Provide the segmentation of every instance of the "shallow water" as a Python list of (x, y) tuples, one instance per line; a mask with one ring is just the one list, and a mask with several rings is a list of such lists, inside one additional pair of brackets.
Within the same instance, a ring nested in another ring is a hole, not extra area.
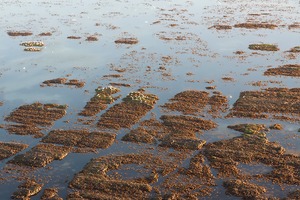
[[(78, 0), (74, 1), (66, 0), (59, 1), (39, 0), (14, 0), (0, 2), (0, 86), (0, 101), (4, 103), (0, 108), (1, 113), (0, 124), (5, 124), (4, 118), (19, 106), (35, 102), (68, 104), (67, 115), (56, 122), (54, 126), (44, 131), (45, 135), (50, 130), (60, 128), (66, 129), (83, 127), (77, 122), (78, 114), (94, 94), (94, 89), (100, 86), (106, 87), (112, 82), (129, 83), (131, 87), (120, 87), (122, 96), (143, 87), (150, 93), (155, 94), (160, 98), (152, 111), (158, 119), (165, 111), (160, 107), (179, 92), (190, 89), (206, 90), (205, 87), (213, 85), (228, 98), (230, 108), (238, 98), (241, 91), (256, 90), (271, 87), (300, 87), (300, 77), (272, 76), (263, 76), (263, 72), (270, 67), (300, 63), (300, 54), (295, 54), (293, 58), (288, 57), (287, 49), (300, 45), (300, 29), (287, 29), (289, 25), (300, 21), (300, 4), (298, 0), (273, 1), (254, 1), (244, 0), (239, 2), (228, 0), (182, 1), (178, 0), (150, 1), (140, 0), (130, 1), (122, 0), (114, 1)], [(71, 153), (61, 161), (54, 161), (45, 168), (34, 172), (37, 176), (47, 180), (46, 187), (58, 187), (60, 196), (66, 197), (68, 183), (83, 167), (92, 158), (111, 154), (137, 152), (141, 149), (154, 146), (122, 142), (120, 138), (130, 131), (124, 128), (117, 134), (117, 141), (110, 147), (97, 153), (77, 154)], [(267, 136), (269, 140), (279, 142), (290, 153), (300, 156), (299, 121), (294, 122), (229, 118), (213, 119), (219, 126), (215, 129), (199, 134), (199, 138), (211, 142), (234, 137), (241, 133), (227, 129), (227, 125), (241, 123), (263, 123), (268, 126), (278, 122), (285, 128), (281, 131), (272, 131)], [(276, 23), (279, 27), (274, 30), (264, 29), (241, 29), (221, 30), (209, 29), (212, 25), (221, 24), (232, 25), (254, 19), (263, 22)], [(39, 87), (44, 80), (67, 76), (71, 79), (78, 79), (87, 82), (83, 88), (57, 87)], [(8, 134), (4, 129), (0, 129), (0, 141), (15, 141), (31, 145), (24, 152), (39, 143), (40, 139), (35, 139), (30, 136), (20, 136)], [(247, 48), (250, 43), (276, 43), (281, 50), (276, 52), (259, 52), (255, 55)], [(31, 40), (42, 40), (45, 44), (41, 52), (25, 52), (19, 43)], [(0, 198), (8, 199), (18, 184), (14, 180), (0, 184)], [(118, 45), (113, 42), (120, 37), (137, 37), (140, 43), (133, 45)], [(32, 31), (34, 35), (23, 37), (9, 37), (6, 31)], [(115, 67), (127, 69), (122, 78), (104, 78), (103, 75), (116, 74)], [(220, 184), (213, 194), (224, 199), (224, 190)], [(86, 37), (95, 34), (99, 40), (94, 42), (85, 41)], [(262, 81), (265, 85), (253, 87), (252, 82)], [(67, 36), (81, 36), (80, 40), (69, 40)], [(0, 161), (0, 168), (4, 167), (10, 158)], [(43, 32), (51, 32), (52, 36), (37, 36)], [(223, 81), (222, 77), (231, 77), (235, 81)], [(177, 36), (186, 37), (186, 40), (174, 40)], [(238, 56), (235, 51), (244, 51), (244, 55)], [(96, 122), (105, 111), (101, 111), (97, 116)], [(93, 130), (98, 128), (93, 123), (89, 128)], [(162, 40), (161, 37), (173, 38), (173, 40)], [(40, 199), (40, 193), (32, 199)], [(263, 13), (261, 16), (248, 15)], [(279, 195), (284, 198), (286, 191)], [(148, 113), (145, 119), (150, 117), (152, 113)], [(163, 59), (168, 56), (172, 59)], [(122, 102), (120, 98), (116, 103)], [(164, 71), (160, 70), (163, 65)]]

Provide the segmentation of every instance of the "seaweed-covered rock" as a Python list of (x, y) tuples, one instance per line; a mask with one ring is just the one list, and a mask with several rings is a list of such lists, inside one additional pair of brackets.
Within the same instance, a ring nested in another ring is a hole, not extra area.
[(164, 138), (160, 144), (160, 146), (165, 147), (167, 147), (177, 149), (181, 149), (198, 150), (202, 148), (202, 147), (206, 142), (206, 141), (195, 138), (191, 138), (183, 136), (180, 137), (180, 136), (169, 135), (168, 137)]
[(28, 36), (32, 35), (32, 32), (26, 31), (9, 31), (6, 33), (10, 36)]
[(43, 104), (38, 102), (29, 105), (25, 105), (21, 106), (12, 112), (9, 116), (5, 118), (6, 121), (19, 123), (17, 124), (12, 124), (6, 125), (6, 129), (11, 133), (22, 135), (33, 135), (36, 137), (42, 137), (43, 135), (41, 132), (42, 128), (53, 125), (55, 121), (63, 117), (66, 113), (67, 105), (53, 104)]
[(212, 173), (210, 167), (204, 163), (204, 157), (200, 152), (190, 159), (189, 168), (179, 168), (177, 172), (169, 176), (159, 185), (155, 188), (159, 191), (157, 198), (162, 198), (162, 199), (166, 198), (183, 199), (198, 199), (202, 197), (207, 196), (212, 192), (215, 185), (215, 178)]
[(12, 199), (30, 199), (29, 197), (33, 196), (40, 192), (42, 188), (43, 185), (42, 184), (38, 184), (35, 180), (28, 180), (18, 186), (18, 190), (12, 194)]
[[(171, 97), (170, 102), (169, 102), (163, 105), (162, 107), (172, 111), (176, 111), (180, 112), (184, 114), (194, 115), (202, 113), (207, 110), (213, 117), (219, 117), (219, 113), (221, 112), (225, 112), (227, 110), (228, 104), (227, 106), (228, 101), (226, 97), (220, 94), (216, 95), (214, 95), (210, 97), (208, 92), (204, 91), (192, 90), (187, 90), (176, 94), (172, 99)], [(210, 108), (206, 109), (207, 106), (210, 106)]]
[(296, 53), (300, 53), (300, 46), (296, 46), (292, 48), (287, 52)]
[(292, 156), (293, 155), (288, 155), (286, 156), (285, 156), (281, 159), (286, 159), (286, 161), (279, 164), (281, 165), (277, 166), (274, 166), (274, 167), (273, 171), (265, 175), (265, 177), (273, 181), (274, 183), (281, 184), (283, 183), (291, 185), (299, 185), (300, 183), (300, 157)]
[(51, 104), (43, 104), (38, 102), (29, 105), (25, 105), (21, 106), (14, 111), (7, 117), (4, 119), (7, 121), (15, 122), (25, 124), (30, 124), (42, 126), (48, 126), (53, 125), (53, 122), (63, 117), (66, 113), (66, 111), (67, 105)]
[(115, 100), (119, 98), (118, 96), (116, 97), (112, 95), (120, 92), (120, 89), (116, 88), (112, 86), (107, 86), (109, 87), (100, 87), (96, 89), (95, 90), (95, 94), (86, 105), (83, 110), (79, 113), (79, 115), (86, 116), (93, 116), (100, 112), (101, 110), (105, 110), (109, 104), (113, 103)]
[(152, 94), (147, 94), (140, 92), (132, 92), (124, 98), (122, 102), (113, 106), (102, 115), (101, 116), (98, 125), (99, 128), (108, 129), (113, 129), (118, 130), (122, 128), (130, 128), (134, 124), (138, 122), (147, 112), (153, 109), (154, 105), (158, 99), (158, 97)]
[(267, 191), (266, 188), (263, 187), (255, 184), (240, 180), (228, 180), (223, 183), (223, 185), (226, 189), (226, 194), (228, 194), (236, 196), (241, 197), (244, 199), (254, 198), (255, 197), (266, 192)]
[(291, 191), (288, 195), (288, 198), (285, 199), (289, 200), (299, 200), (300, 198), (300, 189), (297, 190), (292, 192)]
[[(93, 199), (97, 198), (104, 199), (144, 199), (149, 198), (149, 195), (152, 190), (151, 183), (156, 180), (160, 174), (174, 167), (167, 162), (166, 163), (158, 157), (156, 157), (151, 154), (129, 154), (125, 155), (100, 157), (92, 160), (88, 163), (80, 173), (78, 173), (70, 183), (69, 187), (73, 189), (73, 192), (68, 195), (68, 199), (84, 198), (89, 199)], [(143, 177), (131, 178), (124, 178), (119, 176), (107, 175), (112, 171), (118, 170), (129, 165), (133, 165), (134, 164), (143, 166), (138, 169), (142, 176)]]
[(262, 23), (238, 23), (240, 24), (235, 24), (234, 27), (236, 28), (240, 28), (255, 29), (263, 28), (268, 29), (274, 29), (278, 27), (276, 24)]
[(206, 120), (201, 118), (189, 116), (179, 115), (164, 115), (159, 118), (163, 121), (163, 123), (164, 125), (175, 131), (187, 132), (189, 131), (196, 132), (200, 132), (203, 130), (209, 130), (214, 128), (218, 125), (214, 122), (210, 120)]
[(28, 47), (24, 48), (24, 51), (33, 52), (39, 52), (43, 49), (42, 48), (32, 47)]
[(273, 167), (272, 171), (266, 174), (261, 175), (261, 177), (271, 180), (275, 183), (296, 184), (300, 184), (300, 157), (298, 156), (284, 154), (285, 149), (275, 142), (269, 142), (265, 136), (252, 132), (254, 133), (245, 133), (241, 136), (230, 139), (216, 142), (205, 145), (204, 154), (210, 162), (210, 165), (214, 168), (218, 169), (218, 176), (225, 177), (234, 176), (238, 177), (242, 175), (240, 170), (237, 167), (239, 163), (243, 163), (247, 164), (254, 163), (261, 163)]
[(116, 42), (114, 43), (119, 44), (137, 44), (139, 42), (137, 38), (121, 38), (114, 41)]
[(49, 86), (51, 86), (53, 84), (65, 84), (67, 82), (67, 78), (54, 78), (56, 79), (52, 79), (44, 81), (43, 84), (45, 84)]
[(278, 51), (279, 49), (277, 45), (271, 44), (250, 44), (248, 48), (252, 50), (268, 51)]
[(170, 129), (169, 134), (162, 138), (160, 146), (178, 149), (184, 149), (197, 150), (201, 148), (206, 142), (197, 138), (195, 134), (204, 130), (208, 130), (216, 127), (215, 123), (209, 120), (205, 120), (200, 118), (188, 116), (163, 115), (161, 118), (163, 120), (163, 124)]
[(158, 99), (159, 98), (155, 95), (149, 94), (144, 94), (143, 92), (139, 92), (140, 91), (136, 92), (130, 92), (123, 100), (123, 101), (128, 102), (134, 102), (141, 103), (152, 106), (155, 104)]
[(96, 36), (88, 36), (86, 39), (86, 41), (98, 41), (98, 37)]
[(63, 200), (63, 198), (59, 197), (58, 193), (58, 189), (56, 188), (46, 188), (44, 191), (42, 197), (41, 195), (41, 200)]
[(288, 64), (275, 68), (271, 68), (264, 72), (264, 75), (269, 76), (275, 76), (280, 75), (285, 76), (300, 77), (300, 64)]
[(68, 36), (67, 39), (81, 39), (81, 37), (79, 36)]
[(43, 129), (36, 126), (31, 125), (33, 124), (9, 124), (4, 127), (10, 134), (23, 135), (33, 135), (35, 139), (36, 138), (40, 138), (44, 136), (44, 134), (40, 131)]
[(45, 46), (44, 45), (44, 43), (40, 41), (28, 41), (20, 43), (21, 46), (30, 47), (36, 47), (34, 46), (39, 47)]
[(156, 142), (155, 137), (148, 133), (146, 129), (139, 127), (138, 129), (132, 130), (121, 139), (124, 141), (126, 141), (138, 143), (147, 143), (152, 144)]
[(44, 81), (41, 85), (41, 86), (45, 86), (62, 85), (74, 86), (78, 88), (80, 88), (84, 86), (85, 84), (85, 82), (77, 80), (78, 79), (72, 79), (68, 81), (68, 79), (66, 78), (54, 78), (56, 79), (52, 79)]
[(8, 162), (17, 165), (33, 167), (37, 167), (39, 168), (44, 167), (48, 164), (52, 162), (54, 160), (62, 160), (71, 150), (72, 149), (68, 147), (56, 146), (52, 144), (38, 144), (38, 145), (34, 147), (29, 151), (24, 154), (18, 155), (16, 156), (11, 160)]
[(62, 144), (66, 146), (73, 146), (77, 144), (81, 139), (89, 134), (88, 131), (82, 130), (53, 130), (49, 132), (47, 136), (42, 139), (42, 142), (47, 143)]
[(204, 91), (192, 90), (188, 90), (179, 93), (174, 96), (174, 98), (170, 99), (170, 102), (163, 105), (162, 107), (166, 108), (169, 110), (182, 112), (184, 114), (193, 114), (202, 112), (209, 100), (209, 93)]
[(232, 29), (232, 26), (228, 25), (223, 25), (217, 24), (219, 25), (214, 25), (210, 27), (209, 28), (209, 29), (224, 30), (228, 30)]
[(52, 33), (50, 32), (43, 32), (39, 34), (37, 35), (39, 36), (52, 36)]
[(115, 139), (115, 135), (111, 134), (112, 133), (100, 132), (90, 132), (86, 130), (53, 130), (49, 132), (47, 136), (42, 139), (42, 142), (47, 143), (61, 144), (67, 146), (86, 148), (106, 148), (110, 146), (112, 144)]
[(270, 129), (281, 130), (283, 129), (283, 126), (280, 124), (277, 123), (272, 125), (271, 124)]
[(140, 125), (140, 126), (126, 134), (121, 140), (126, 141), (138, 143), (146, 143), (151, 144), (155, 143), (159, 140), (160, 140), (170, 133), (170, 131), (168, 127), (164, 126), (161, 122), (154, 118), (150, 118), (152, 119), (145, 120), (138, 124)]
[(300, 99), (300, 88), (294, 88), (290, 89), (286, 88), (268, 88), (261, 91), (245, 91), (240, 93), (238, 100), (234, 103), (233, 107), (227, 117), (238, 117), (261, 118), (267, 118), (272, 116), (272, 114), (274, 118), (277, 118), (276, 114), (280, 114), (280, 118), (287, 120), (293, 120), (300, 121), (300, 105), (299, 107)]
[(27, 148), (28, 146), (27, 144), (13, 143), (12, 142), (8, 143), (0, 142), (0, 160), (2, 160), (16, 154), (21, 151)]
[(266, 138), (266, 132), (268, 132), (269, 131), (264, 124), (239, 124), (235, 125), (229, 125), (228, 128), (238, 131), (243, 132), (245, 137), (247, 133), (248, 134), (255, 135), (264, 139)]

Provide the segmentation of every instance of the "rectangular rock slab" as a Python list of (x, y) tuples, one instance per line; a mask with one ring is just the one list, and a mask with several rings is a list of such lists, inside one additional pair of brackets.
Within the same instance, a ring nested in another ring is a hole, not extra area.
[(103, 132), (93, 132), (88, 135), (89, 136), (84, 137), (78, 142), (77, 146), (80, 147), (98, 148), (104, 149), (107, 148), (112, 145), (116, 137), (114, 134)]
[(85, 130), (51, 130), (53, 131), (49, 132), (47, 136), (42, 139), (42, 142), (47, 143), (61, 144), (67, 146), (76, 146), (81, 139), (89, 134), (89, 132)]
[(56, 146), (52, 144), (38, 144), (38, 145), (34, 147), (29, 151), (24, 154), (20, 155), (18, 155), (12, 160), (8, 162), (17, 165), (21, 165), (40, 168), (45, 166), (50, 163), (54, 160), (62, 160), (71, 151), (71, 147)]
[(30, 199), (30, 197), (35, 195), (41, 191), (43, 185), (41, 184), (36, 183), (36, 181), (32, 180), (27, 180), (27, 181), (18, 186), (18, 190), (12, 194), (12, 199)]
[(300, 88), (290, 88), (292, 89), (284, 88), (268, 88), (261, 91), (247, 91), (241, 92), (239, 98), (233, 105), (233, 107), (230, 112), (226, 117), (234, 117), (257, 118), (264, 118), (275, 117), (276, 114), (282, 117), (286, 117), (286, 120), (291, 120), (300, 121)]
[(117, 196), (117, 197), (121, 197), (129, 199), (136, 199), (140, 198), (142, 199), (146, 197), (152, 189), (152, 188), (149, 184), (130, 182), (131, 181), (113, 180), (106, 180), (103, 178), (96, 177), (92, 175), (79, 174), (74, 178), (70, 184), (70, 187), (73, 188), (79, 189), (79, 191), (84, 193), (86, 190), (89, 191), (93, 191), (94, 195), (92, 196), (94, 197), (98, 195), (105, 195), (110, 196), (110, 198)]
[(23, 105), (19, 107), (14, 111), (7, 117), (4, 119), (7, 121), (19, 123), (24, 124), (33, 124), (41, 126), (52, 126), (54, 122), (55, 121), (65, 116), (67, 106), (65, 105), (53, 104), (43, 104), (38, 102), (28, 105)]
[(44, 136), (45, 135), (41, 132), (41, 128), (40, 128), (33, 124), (13, 124), (9, 125), (6, 125), (5, 128), (10, 134), (23, 135), (32, 135), (36, 138), (40, 138)]
[(27, 148), (29, 146), (26, 144), (14, 143), (10, 143), (0, 142), (0, 160), (2, 160), (9, 157), (14, 155), (23, 150)]
[(105, 132), (89, 132), (86, 130), (52, 130), (47, 136), (42, 139), (42, 142), (46, 143), (50, 143), (59, 144), (72, 147), (91, 148), (103, 148), (101, 149), (107, 148), (111, 145), (112, 145), (115, 139), (115, 135), (111, 133)]
[(173, 130), (180, 131), (189, 131), (198, 132), (202, 130), (209, 130), (214, 128), (218, 125), (214, 122), (210, 120), (206, 120), (201, 118), (189, 116), (179, 115), (162, 115), (160, 119), (162, 120), (164, 125), (169, 127)]

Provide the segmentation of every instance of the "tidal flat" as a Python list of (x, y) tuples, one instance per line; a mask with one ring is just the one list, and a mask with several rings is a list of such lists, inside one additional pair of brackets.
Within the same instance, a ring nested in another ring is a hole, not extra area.
[(0, 4), (0, 112), (0, 199), (194, 199), (299, 199), (300, 191), (300, 2), (296, 0), (275, 1), (259, 0), (207, 0), (199, 1), (191, 0), (135, 1), (61, 0), (2, 0)]

